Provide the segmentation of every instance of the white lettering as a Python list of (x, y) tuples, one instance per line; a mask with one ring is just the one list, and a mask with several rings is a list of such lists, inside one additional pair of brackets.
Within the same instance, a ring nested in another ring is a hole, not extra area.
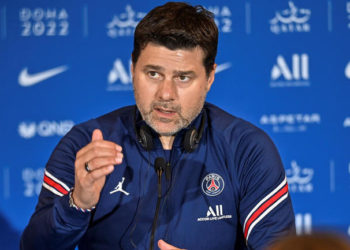
[(295, 216), (296, 232), (298, 235), (305, 234), (310, 234), (312, 231), (312, 215), (309, 213), (305, 213), (307, 214), (296, 214)]

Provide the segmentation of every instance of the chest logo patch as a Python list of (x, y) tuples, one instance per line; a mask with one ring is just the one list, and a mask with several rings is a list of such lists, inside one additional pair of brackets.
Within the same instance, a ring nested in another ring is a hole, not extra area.
[(205, 194), (209, 196), (216, 196), (220, 194), (223, 191), (224, 187), (224, 182), (223, 178), (219, 175), (215, 173), (210, 173), (203, 178), (202, 185), (202, 189)]

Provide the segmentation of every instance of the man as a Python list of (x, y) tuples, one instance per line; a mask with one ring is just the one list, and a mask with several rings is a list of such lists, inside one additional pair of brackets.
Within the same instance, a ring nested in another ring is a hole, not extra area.
[(277, 150), (266, 134), (252, 125), (225, 112), (211, 104), (205, 102), (206, 95), (214, 80), (218, 32), (211, 13), (199, 6), (194, 7), (184, 3), (168, 3), (152, 10), (138, 25), (135, 32), (132, 66), (133, 83), (136, 105), (123, 108), (76, 126), (63, 138), (56, 148), (46, 166), (43, 187), (36, 210), (22, 236), (21, 249), (73, 249), (77, 245), (82, 249), (153, 249), (157, 247), (164, 249), (259, 249), (294, 228), (294, 217), (284, 171)]

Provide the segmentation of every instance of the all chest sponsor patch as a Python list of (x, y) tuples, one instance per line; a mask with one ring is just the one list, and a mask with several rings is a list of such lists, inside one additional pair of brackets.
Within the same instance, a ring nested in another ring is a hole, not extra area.
[(216, 196), (220, 194), (223, 191), (224, 187), (224, 182), (223, 178), (219, 175), (215, 173), (210, 173), (203, 178), (202, 183), (202, 190), (206, 195), (211, 196)]
[(223, 211), (223, 205), (216, 205), (215, 207), (209, 206), (208, 210), (207, 211), (206, 217), (197, 218), (197, 221), (215, 221), (224, 219), (228, 219), (232, 218), (232, 215), (225, 215)]

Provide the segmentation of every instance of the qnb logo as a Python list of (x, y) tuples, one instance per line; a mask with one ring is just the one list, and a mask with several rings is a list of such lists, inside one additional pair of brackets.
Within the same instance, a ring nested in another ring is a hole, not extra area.
[(309, 58), (307, 54), (293, 54), (292, 59), (290, 64), (287, 63), (285, 59), (281, 54), (277, 56), (276, 64), (272, 67), (271, 74), (271, 78), (270, 87), (297, 87), (310, 86), (309, 79)]
[(270, 20), (270, 31), (276, 34), (296, 32), (310, 32), (310, 25), (308, 22), (311, 16), (311, 10), (303, 8), (298, 9), (292, 1), (289, 1), (289, 8), (281, 11), (277, 11), (274, 18)]
[(24, 193), (23, 193), (25, 197), (29, 197), (38, 196), (41, 190), (44, 172), (43, 168), (36, 169), (30, 168), (26, 168), (22, 170), (22, 181), (23, 179), (25, 190), (24, 188)]
[(138, 23), (146, 14), (145, 12), (136, 12), (132, 9), (131, 5), (127, 5), (125, 9), (125, 12), (117, 15), (114, 15), (112, 19), (107, 25), (107, 36), (114, 38), (129, 36), (132, 36), (134, 32), (135, 28)]
[(107, 91), (130, 91), (133, 89), (132, 86), (131, 65), (131, 60), (129, 60), (129, 62), (128, 67), (125, 67), (120, 58), (117, 58), (114, 62), (113, 67), (110, 71), (108, 77), (108, 84)]
[(321, 117), (319, 113), (314, 113), (308, 114), (298, 113), (296, 114), (265, 114), (261, 116), (260, 121), (260, 125), (271, 125), (274, 132), (284, 132), (288, 133), (299, 132), (305, 132), (309, 126), (314, 125), (319, 125), (321, 122)]
[(343, 123), (343, 126), (346, 128), (350, 128), (350, 117), (346, 117)]
[(23, 138), (28, 139), (32, 138), (37, 135), (43, 137), (58, 136), (62, 136), (66, 134), (74, 125), (74, 122), (70, 120), (60, 121), (49, 121), (45, 120), (38, 123), (34, 122), (21, 122), (18, 127), (18, 131), (19, 135)]
[(349, 61), (345, 68), (345, 74), (346, 78), (350, 79), (350, 61)]
[(37, 37), (42, 36), (67, 36), (69, 33), (68, 13), (65, 8), (59, 9), (54, 8), (50, 9), (38, 8), (32, 9), (26, 8), (22, 8), (19, 12), (19, 18), (22, 23), (21, 37), (22, 36), (26, 37), (33, 36)]
[(214, 14), (215, 18), (215, 22), (220, 32), (225, 33), (231, 33), (232, 31), (232, 13), (229, 7), (227, 6), (209, 6), (205, 8), (210, 11)]
[(314, 170), (310, 168), (301, 168), (295, 160), (291, 161), (291, 168), (287, 169), (286, 170), (286, 174), (288, 182), (289, 190), (292, 192), (312, 192), (313, 190), (313, 185), (311, 182), (314, 174)]
[(312, 215), (309, 213), (307, 213), (303, 214), (299, 213), (295, 215), (295, 218), (296, 232), (298, 235), (305, 234), (311, 234), (312, 232)]

